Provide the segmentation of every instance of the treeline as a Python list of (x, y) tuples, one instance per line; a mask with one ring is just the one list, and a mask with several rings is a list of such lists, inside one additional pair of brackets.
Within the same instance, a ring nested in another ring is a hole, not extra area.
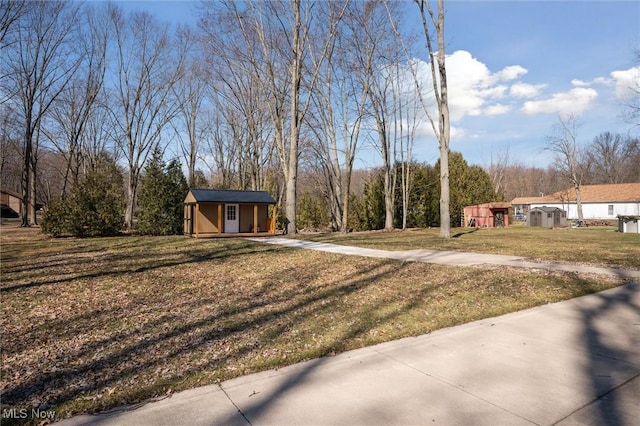
[(415, 85), (407, 80), (407, 59), (415, 57), (409, 35), (396, 32), (406, 6), (398, 2), (314, 2), (295, 0), (288, 2), (203, 2), (197, 11), (198, 27), (170, 26), (146, 12), (127, 13), (115, 3), (41, 2), (2, 0), (1, 33), (2, 161), (3, 187), (19, 192), (23, 200), (22, 226), (36, 223), (35, 200), (53, 201), (66, 198), (109, 157), (122, 169), (125, 189), (125, 227), (134, 229), (142, 171), (155, 149), (180, 157), (189, 185), (270, 191), (277, 198), (292, 233), (296, 231), (299, 159), (308, 154), (318, 155), (331, 176), (335, 207), (347, 215), (352, 170), (359, 143), (371, 143), (383, 151), (387, 172), (391, 170), (399, 140), (408, 141), (410, 136), (393, 131), (393, 123), (414, 121), (417, 113)]
[[(111, 230), (116, 211), (122, 209), (124, 229), (144, 231), (145, 214), (143, 184), (149, 165), (156, 164), (168, 177), (182, 165), (188, 186), (269, 191), (275, 198), (291, 234), (311, 223), (342, 230), (430, 226), (438, 222), (439, 180), (433, 178), (438, 166), (414, 164), (413, 145), (425, 116), (421, 99), (431, 99), (431, 92), (419, 93), (413, 60), (425, 53), (419, 35), (398, 31), (406, 13), (417, 12), (417, 3), (378, 1), (203, 2), (197, 11), (198, 25), (171, 27), (145, 12), (127, 13), (115, 3), (0, 0), (0, 57), (0, 171), (2, 188), (18, 192), (23, 200), (22, 226), (36, 224), (35, 199), (47, 205), (50, 218), (72, 216), (89, 235), (95, 222)], [(497, 198), (508, 200), (515, 196), (548, 193), (568, 186), (561, 168), (539, 169), (517, 165), (502, 153), (485, 170)], [(593, 181), (610, 179), (638, 180), (637, 140), (610, 134), (587, 162)], [(451, 176), (463, 176), (451, 184), (451, 225), (459, 225), (460, 204), (487, 201), (485, 173), (452, 154)], [(364, 172), (353, 169), (360, 151), (365, 148), (378, 154), (380, 169), (363, 181)], [(121, 197), (101, 205), (96, 194)], [(157, 152), (175, 161), (159, 166)], [(113, 215), (99, 216), (107, 204), (114, 207)], [(78, 213), (76, 203), (92, 215)], [(71, 224), (63, 225), (60, 232), (69, 232)], [(467, 172), (455, 172), (456, 164)], [(122, 195), (115, 190), (122, 183)]]
[[(67, 235), (79, 237), (109, 236), (118, 235), (125, 227), (125, 188), (123, 174), (113, 158), (103, 154), (97, 158), (95, 165), (79, 179), (66, 196), (57, 199), (48, 205), (41, 226), (43, 232), (56, 237)], [(140, 189), (136, 204), (137, 232), (144, 235), (168, 235), (181, 234), (183, 230), (183, 201), (189, 188), (180, 163), (176, 160), (164, 163), (162, 152), (156, 148), (141, 174)]]
[[(392, 215), (393, 228), (404, 229), (419, 227), (437, 227), (440, 223), (439, 197), (440, 191), (440, 167), (437, 161), (434, 165), (410, 162), (408, 163), (396, 163), (392, 171), (393, 192)], [(501, 198), (495, 193), (489, 174), (478, 165), (469, 165), (460, 153), (451, 152), (449, 158), (450, 181), (451, 185), (450, 202), (451, 226), (461, 226), (463, 206), (495, 201)], [(381, 167), (370, 171), (366, 177), (360, 177), (359, 186), (360, 190), (351, 194), (350, 225), (349, 230), (371, 230), (386, 229), (386, 215), (384, 171)], [(327, 191), (320, 186), (308, 186), (301, 195), (299, 221), (302, 228), (339, 230), (338, 222), (331, 212)], [(306, 178), (313, 181), (310, 175)], [(402, 179), (403, 174), (406, 182)]]

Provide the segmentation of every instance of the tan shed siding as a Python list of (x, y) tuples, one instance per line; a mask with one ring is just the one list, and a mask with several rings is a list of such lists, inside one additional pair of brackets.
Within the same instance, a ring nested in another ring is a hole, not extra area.
[(253, 205), (247, 204), (242, 204), (239, 206), (240, 210), (240, 220), (239, 227), (240, 225), (239, 233), (248, 233), (253, 232), (252, 228), (253, 226)]
[(198, 233), (216, 233), (219, 231), (217, 226), (218, 220), (218, 204), (200, 204), (199, 206), (198, 219), (196, 223), (198, 227)]
[(183, 233), (186, 235), (190, 234), (189, 233), (189, 223), (191, 219), (190, 214), (189, 216), (190, 210), (190, 209), (189, 205), (185, 204), (183, 206), (184, 215), (183, 228)]
[(266, 205), (259, 205), (258, 208), (258, 224), (260, 228), (260, 232), (268, 232), (269, 230), (268, 215), (268, 206)]
[(191, 192), (192, 191), (189, 191), (186, 197), (184, 202), (187, 203), (194, 203), (197, 201)]

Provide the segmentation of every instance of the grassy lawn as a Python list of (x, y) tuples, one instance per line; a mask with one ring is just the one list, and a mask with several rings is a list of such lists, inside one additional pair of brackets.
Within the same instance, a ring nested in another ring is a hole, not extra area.
[[(48, 239), (33, 229), (1, 226), (1, 300), (0, 328), (2, 352), (1, 374), (2, 408), (45, 407), (56, 410), (58, 418), (85, 412), (95, 412), (250, 373), (446, 327), (598, 291), (622, 284), (611, 277), (528, 271), (501, 267), (453, 267), (346, 256), (312, 251), (292, 250), (239, 239), (198, 240), (181, 237), (122, 237), (91, 239)], [(516, 230), (517, 238), (505, 241), (498, 236), (506, 231), (483, 230), (446, 241), (436, 240), (432, 231), (330, 237), (332, 241), (389, 248), (416, 248), (419, 241), (429, 241), (429, 247), (506, 252), (511, 244), (525, 249), (520, 239), (527, 237), (532, 245), (535, 232)], [(612, 240), (606, 263), (638, 265), (627, 258), (638, 250), (638, 241), (612, 232), (599, 232)], [(580, 231), (581, 239), (572, 231), (557, 231), (581, 245), (582, 259), (597, 259), (602, 243), (591, 243), (591, 230)], [(481, 243), (480, 236), (485, 234), (493, 243)], [(561, 253), (558, 257), (569, 260), (573, 254)], [(559, 250), (555, 244), (546, 244), (547, 250)]]
[(640, 269), (640, 237), (636, 234), (623, 234), (610, 227), (603, 227), (555, 229), (535, 228), (519, 225), (508, 228), (479, 228), (475, 229), (453, 228), (451, 240), (438, 237), (439, 229), (421, 229), (417, 230), (385, 232), (378, 231), (346, 234), (335, 233), (331, 234), (312, 234), (296, 236), (296, 238), (331, 243), (389, 250), (433, 249), (440, 250), (463, 251), (521, 256), (543, 261), (555, 261), (572, 262), (635, 269)]

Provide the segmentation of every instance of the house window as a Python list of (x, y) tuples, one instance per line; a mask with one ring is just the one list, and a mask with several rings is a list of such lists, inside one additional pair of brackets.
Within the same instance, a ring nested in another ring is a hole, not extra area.
[(231, 221), (235, 221), (236, 219), (236, 206), (234, 205), (229, 205), (231, 206), (227, 206), (227, 220)]
[(614, 206), (612, 205), (608, 205), (608, 215), (611, 216), (614, 214)]
[(550, 218), (548, 219), (552, 218), (552, 214), (551, 213), (547, 213), (547, 218)]

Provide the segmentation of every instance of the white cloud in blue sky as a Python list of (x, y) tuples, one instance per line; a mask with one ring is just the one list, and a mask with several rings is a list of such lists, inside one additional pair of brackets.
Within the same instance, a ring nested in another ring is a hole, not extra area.
[(534, 98), (538, 96), (543, 88), (544, 89), (547, 85), (545, 84), (532, 84), (521, 82), (517, 82), (510, 87), (510, 95), (516, 98)]
[[(445, 26), (448, 58), (447, 67), (453, 127), (451, 149), (462, 152), (469, 163), (487, 164), (492, 153), (508, 149), (513, 159), (528, 165), (547, 166), (550, 162), (550, 153), (544, 150), (546, 136), (552, 132), (561, 115), (578, 114), (580, 125), (578, 138), (585, 145), (601, 132), (608, 131), (622, 133), (639, 132), (621, 118), (625, 102), (631, 92), (630, 87), (640, 88), (640, 70), (635, 51), (640, 49), (640, 1), (445, 1), (447, 12)], [(431, 161), (437, 157), (437, 143), (432, 139), (425, 139), (416, 151), (424, 160)]]

